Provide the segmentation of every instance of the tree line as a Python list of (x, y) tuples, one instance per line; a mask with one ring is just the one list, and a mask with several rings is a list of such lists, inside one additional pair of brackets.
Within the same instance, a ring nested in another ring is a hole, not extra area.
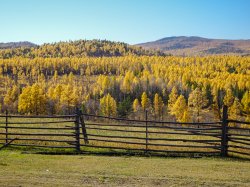
[(79, 57), (45, 58), (39, 57), (33, 58), (15, 57), (7, 59), (0, 59), (0, 104), (2, 113), (6, 109), (13, 113), (38, 114), (65, 114), (74, 112), (75, 106), (81, 107), (85, 112), (89, 113), (134, 118), (143, 118), (145, 110), (149, 111), (150, 117), (156, 119), (169, 119), (183, 122), (200, 121), (214, 121), (220, 119), (222, 106), (225, 105), (229, 106), (229, 117), (235, 119), (250, 120), (250, 57), (228, 56), (195, 57), (155, 56), (140, 56), (128, 55), (120, 57)]
[(129, 45), (125, 43), (119, 42), (113, 42), (105, 40), (76, 40), (78, 41), (61, 42), (44, 44), (40, 46), (30, 47), (21, 47), (5, 49), (0, 49), (0, 58), (6, 59), (9, 58), (18, 57), (33, 58), (37, 57), (48, 58), (74, 57), (100, 57), (107, 56), (105, 57), (118, 56), (134, 55), (139, 56), (145, 55), (148, 56), (166, 56), (166, 54), (158, 50), (146, 50), (140, 47), (136, 46)]

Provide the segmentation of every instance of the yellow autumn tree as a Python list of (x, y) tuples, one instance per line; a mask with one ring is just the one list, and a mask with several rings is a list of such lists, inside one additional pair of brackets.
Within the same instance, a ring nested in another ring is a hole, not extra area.
[(187, 106), (186, 101), (183, 95), (180, 95), (177, 99), (177, 100), (173, 106), (171, 112), (171, 114), (175, 116), (178, 122), (187, 122), (189, 118), (188, 115), (188, 110)]
[(61, 109), (69, 114), (73, 113), (78, 103), (78, 93), (76, 87), (71, 86), (73, 85), (68, 85), (64, 87), (63, 86), (63, 91), (61, 93), (60, 101)]
[(201, 89), (197, 87), (195, 90), (193, 90), (189, 96), (188, 101), (188, 105), (192, 110), (194, 114), (194, 116), (197, 120), (197, 122), (200, 122), (201, 118), (201, 113), (204, 107), (207, 106), (208, 102), (208, 100), (206, 96), (205, 92), (201, 91)]
[(180, 122), (182, 122), (187, 123), (185, 122), (190, 122), (190, 115), (188, 109), (188, 107), (184, 112), (182, 118)]
[(58, 73), (57, 69), (54, 73), (53, 77), (53, 81), (56, 83), (57, 83), (58, 77)]
[(55, 102), (54, 93), (54, 89), (55, 88), (51, 87), (48, 89), (47, 96), (48, 102), (47, 100), (48, 106), (48, 110), (49, 114), (54, 114), (56, 113), (55, 106), (56, 100)]
[(106, 116), (116, 116), (117, 112), (117, 105), (115, 100), (108, 92), (108, 94), (101, 98), (100, 101), (100, 105), (101, 113)]
[(133, 103), (133, 110), (134, 112), (138, 112), (140, 107), (140, 103), (138, 99), (136, 98)]
[(144, 111), (150, 107), (151, 100), (150, 102), (150, 100), (147, 96), (146, 92), (143, 92), (141, 99), (141, 104), (142, 108)]
[(106, 94), (108, 92), (110, 85), (110, 78), (107, 76), (101, 76), (101, 88), (100, 95)]
[(239, 117), (241, 113), (241, 110), (242, 106), (238, 98), (236, 97), (234, 100), (234, 101), (231, 107), (229, 107), (229, 117), (230, 119), (239, 120)]
[(23, 113), (36, 114), (36, 115), (45, 113), (46, 111), (46, 97), (44, 91), (45, 90), (41, 88), (39, 84), (36, 83), (31, 86), (25, 87), (19, 97), (18, 110), (19, 112)]
[(12, 88), (8, 89), (8, 90), (4, 98), (4, 102), (5, 108), (6, 108), (11, 112), (15, 112), (13, 113), (17, 112), (18, 101), (19, 91), (18, 87), (15, 84)]
[(159, 120), (162, 115), (164, 106), (164, 104), (162, 98), (160, 97), (158, 93), (156, 93), (154, 97), (154, 103), (153, 101), (154, 105), (154, 109), (155, 117), (158, 117)]
[(131, 92), (132, 92), (132, 88), (134, 87), (132, 87), (134, 76), (133, 72), (129, 71), (125, 74), (125, 76), (122, 83), (121, 88), (122, 92), (127, 94)]
[(223, 100), (223, 102), (226, 106), (230, 107), (233, 103), (234, 101), (234, 97), (231, 89), (227, 89), (226, 94)]
[(168, 103), (168, 109), (170, 112), (171, 114), (172, 112), (172, 108), (173, 106), (177, 100), (178, 96), (178, 91), (176, 87), (173, 87), (169, 96)]
[(63, 89), (63, 85), (62, 84), (58, 84), (54, 87), (50, 87), (48, 90), (47, 96), (48, 100), (48, 107), (51, 114), (58, 113), (60, 112), (61, 106), (60, 100), (62, 93)]
[(246, 121), (249, 121), (250, 123), (250, 91), (246, 91), (243, 96), (243, 97), (241, 101), (243, 107), (242, 107), (243, 109), (244, 114), (245, 112), (246, 117)]

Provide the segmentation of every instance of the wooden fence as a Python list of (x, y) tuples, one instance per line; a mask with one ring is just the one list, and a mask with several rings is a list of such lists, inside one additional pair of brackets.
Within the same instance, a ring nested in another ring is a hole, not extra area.
[(77, 136), (79, 136), (78, 130), (79, 126), (78, 117), (75, 115), (50, 116), (30, 116), (12, 115), (8, 115), (7, 111), (6, 114), (0, 116), (0, 143), (3, 144), (3, 147), (9, 144), (16, 146), (27, 146), (49, 148), (76, 148), (80, 151), (79, 147), (71, 145), (71, 144), (76, 142)]
[(185, 123), (162, 121), (153, 121), (147, 119), (147, 111), (145, 114), (145, 120), (133, 120), (86, 114), (82, 114), (78, 109), (74, 115), (54, 116), (27, 116), (9, 115), (7, 114), (0, 116), (0, 144), (6, 146), (9, 144), (17, 146), (27, 146), (51, 148), (72, 148), (78, 151), (121, 151), (137, 153), (137, 152), (174, 155), (217, 155), (226, 156), (237, 155), (250, 156), (250, 123), (233, 120), (228, 120), (227, 111), (227, 107), (224, 107), (222, 120), (217, 122), (189, 123)]

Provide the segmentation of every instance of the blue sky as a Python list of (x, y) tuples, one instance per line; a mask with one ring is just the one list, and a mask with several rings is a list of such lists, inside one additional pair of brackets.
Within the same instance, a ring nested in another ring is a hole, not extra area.
[(39, 44), (51, 42), (81, 39), (106, 39), (114, 41), (122, 41), (132, 44), (156, 40), (164, 37), (175, 36), (199, 36), (211, 38), (234, 39), (250, 39), (250, 0), (0, 0), (0, 42), (23, 41), (30, 41)]

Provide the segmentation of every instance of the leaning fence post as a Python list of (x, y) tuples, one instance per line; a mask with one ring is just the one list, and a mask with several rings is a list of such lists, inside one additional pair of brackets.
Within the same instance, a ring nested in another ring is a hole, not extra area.
[(5, 139), (5, 143), (8, 144), (8, 110), (6, 110), (6, 114), (5, 121), (6, 121), (5, 126), (5, 137), (6, 135)]
[(82, 132), (84, 139), (84, 143), (87, 144), (89, 143), (87, 133), (85, 124), (84, 119), (84, 117), (82, 111), (80, 111), (80, 120), (81, 124)]
[(145, 150), (147, 154), (148, 150), (148, 117), (147, 110), (145, 111), (145, 115), (146, 129), (146, 150)]
[(75, 131), (76, 145), (75, 143), (76, 147), (75, 146), (76, 150), (76, 151), (80, 151), (80, 129), (79, 125), (80, 121), (80, 113), (78, 108), (76, 108), (76, 112), (75, 123)]
[(228, 156), (228, 108), (225, 104), (223, 107), (222, 125), (222, 129), (221, 144), (221, 156), (225, 157)]

